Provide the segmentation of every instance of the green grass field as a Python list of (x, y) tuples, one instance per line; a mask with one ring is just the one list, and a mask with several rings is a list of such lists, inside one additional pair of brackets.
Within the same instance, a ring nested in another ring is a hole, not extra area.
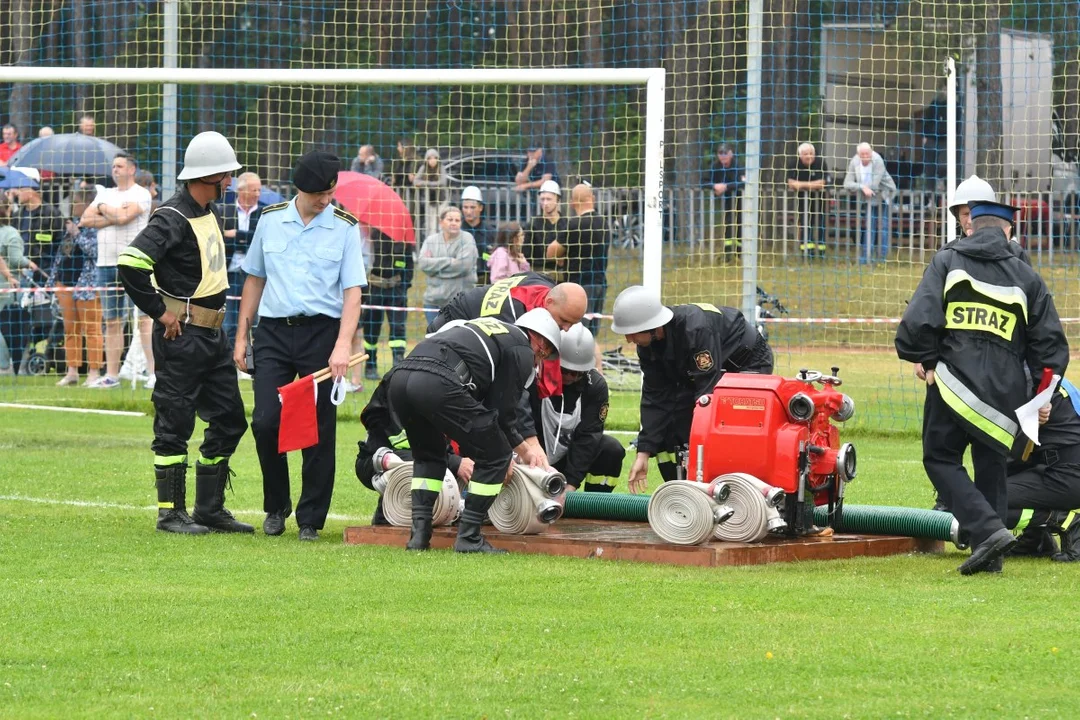
[[(1076, 566), (1010, 559), (1002, 576), (959, 577), (960, 553), (727, 569), (680, 568), (535, 556), (463, 557), (446, 551), (415, 555), (396, 548), (343, 546), (343, 527), (366, 522), (376, 499), (351, 476), (359, 424), (341, 422), (334, 513), (319, 543), (301, 546), (291, 523), (285, 536), (182, 538), (154, 532), (149, 419), (4, 409), (0, 415), (0, 717), (63, 717), (454, 717), (714, 718), (1061, 717), (1077, 707), (1076, 674), (1080, 667)], [(848, 496), (851, 502), (927, 506), (932, 497), (920, 465), (917, 439), (856, 435), (861, 471)], [(238, 475), (229, 505), (250, 522), (260, 523), (261, 488), (250, 434), (234, 459)]]

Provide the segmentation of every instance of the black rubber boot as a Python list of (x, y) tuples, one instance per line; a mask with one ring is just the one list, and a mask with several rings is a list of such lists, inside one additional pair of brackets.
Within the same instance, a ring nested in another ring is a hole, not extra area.
[(1061, 518), (1056, 518), (1055, 514), (1048, 511), (1039, 510), (1033, 512), (1029, 521), (1017, 538), (1017, 542), (1009, 552), (1009, 556), (1050, 557), (1058, 551), (1052, 531), (1057, 526)]
[(506, 554), (506, 550), (495, 548), (483, 537), (481, 530), (487, 511), (496, 498), (486, 496), (482, 497), (470, 494), (466, 499), (465, 506), (458, 523), (458, 533), (454, 546), (455, 552), (463, 553)]
[(405, 356), (405, 348), (394, 347), (396, 348), (392, 348), (392, 366), (397, 366), (404, 360)]
[(1052, 560), (1058, 562), (1075, 562), (1080, 561), (1080, 515), (1076, 511), (1069, 513), (1068, 526), (1058, 532), (1061, 540), (1061, 552), (1052, 556)]
[(186, 465), (181, 464), (165, 467), (155, 466), (156, 485), (158, 498), (158, 516), (156, 526), (157, 530), (167, 532), (182, 534), (205, 534), (210, 532), (209, 528), (195, 522), (188, 514), (186, 510)]
[(411, 490), (412, 508), (412, 524), (410, 538), (405, 549), (421, 551), (429, 549), (432, 532), (432, 518), (435, 503), (438, 497), (438, 493), (430, 490)]
[(371, 524), (373, 526), (387, 526), (390, 524), (385, 517), (383, 510), (383, 504), (382, 495), (380, 497), (372, 517)]
[(377, 350), (373, 349), (366, 350), (368, 357), (365, 362), (364, 377), (365, 379), (376, 380), (380, 379), (377, 364)]
[(194, 520), (216, 532), (229, 533), (254, 533), (254, 527), (236, 520), (232, 514), (224, 507), (226, 487), (230, 485), (231, 470), (227, 461), (223, 461), (215, 465), (206, 465), (196, 462), (196, 489), (195, 502), (192, 516)]

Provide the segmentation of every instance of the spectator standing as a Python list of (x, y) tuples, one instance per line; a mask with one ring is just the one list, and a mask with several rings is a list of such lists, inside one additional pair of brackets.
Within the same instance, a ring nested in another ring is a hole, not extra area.
[[(859, 264), (887, 260), (890, 244), (889, 215), (889, 201), (896, 190), (895, 182), (886, 169), (882, 158), (868, 142), (858, 144), (856, 154), (849, 163), (844, 182), (844, 188), (858, 196), (862, 207), (863, 229), (863, 248), (859, 254)], [(873, 251), (876, 243), (878, 252)]]
[(78, 125), (77, 133), (93, 137), (96, 135), (96, 123), (94, 117), (89, 114), (85, 114), (80, 117)]
[[(566, 281), (579, 284), (584, 288), (588, 298), (587, 313), (598, 314), (603, 312), (607, 286), (606, 273), (609, 246), (611, 241), (609, 225), (606, 220), (596, 212), (595, 196), (590, 185), (582, 183), (575, 186), (571, 192), (570, 207), (575, 216), (568, 220), (568, 230), (566, 244), (562, 244), (558, 239), (548, 248), (548, 256), (559, 258), (565, 262)], [(585, 326), (593, 337), (599, 331), (600, 323), (599, 316), (584, 321)]]
[(259, 200), (262, 188), (260, 176), (253, 172), (245, 172), (237, 177), (235, 189), (236, 193), (235, 202), (224, 205), (222, 209), (227, 266), (229, 281), (229, 296), (237, 299), (226, 301), (226, 314), (223, 326), (231, 345), (235, 341), (239, 311), (239, 298), (242, 294), (245, 277), (242, 264), (256, 230), (259, 219), (266, 205)]
[[(361, 325), (363, 329), (363, 347), (368, 356), (364, 369), (364, 378), (378, 380), (377, 353), (384, 315), (388, 326), (388, 345), (393, 355), (393, 366), (397, 366), (404, 358), (406, 349), (406, 312), (403, 308), (407, 305), (407, 291), (411, 283), (413, 271), (413, 259), (410, 245), (394, 240), (373, 226), (368, 230), (372, 249), (372, 262), (368, 277), (368, 302), (361, 314)], [(380, 309), (370, 306), (381, 306), (394, 309)], [(354, 381), (360, 380), (355, 374), (359, 367), (354, 372)]]
[(524, 232), (519, 224), (514, 222), (500, 224), (495, 239), (495, 249), (490, 255), (487, 265), (490, 269), (490, 282), (494, 282), (518, 273), (530, 271), (530, 265), (522, 253), (522, 247), (524, 240)]
[[(258, 313), (259, 323), (253, 338), (255, 407), (252, 416), (252, 429), (262, 471), (265, 519), (263, 529), (268, 536), (282, 535), (292, 507), (287, 456), (278, 450), (281, 407), (277, 388), (328, 366), (335, 381), (345, 376), (361, 309), (361, 289), (366, 281), (358, 219), (331, 203), (342, 162), (332, 153), (316, 150), (301, 156), (292, 174), (298, 194), (291, 201), (266, 207), (242, 267), (247, 272), (233, 357), (238, 369), (246, 371), (247, 335)], [(300, 541), (316, 541), (325, 521), (332, 498), (335, 475), (336, 407), (330, 400), (330, 388), (324, 384), (316, 403), (318, 444), (303, 451), (302, 485), (296, 513)]]
[(49, 137), (55, 134), (54, 129), (50, 126), (44, 126), (39, 129), (38, 133), (38, 137), (41, 138)]
[(797, 226), (799, 230), (800, 250), (804, 257), (821, 259), (825, 256), (826, 248), (824, 203), (826, 189), (829, 182), (828, 172), (825, 162), (816, 155), (816, 148), (812, 143), (804, 142), (798, 146), (797, 155), (787, 173), (787, 188), (797, 194)]
[(153, 174), (145, 170), (140, 169), (136, 171), (135, 179), (136, 183), (142, 187), (146, 188), (151, 197), (151, 213), (158, 208), (159, 202), (159, 187)]
[(440, 231), (425, 237), (417, 259), (417, 268), (428, 277), (423, 299), (427, 321), (431, 324), (441, 307), (459, 292), (474, 287), (477, 279), (476, 270), (477, 251), (474, 239), (470, 233), (461, 231), (462, 219), (460, 210), (453, 206), (446, 206), (439, 214)]
[(424, 162), (417, 168), (412, 181), (413, 185), (422, 190), (422, 200), (424, 211), (426, 235), (430, 235), (436, 232), (440, 206), (446, 201), (446, 193), (445, 189), (449, 183), (448, 177), (442, 164), (438, 149), (430, 148), (425, 153)]
[(374, 147), (369, 144), (360, 146), (357, 155), (353, 160), (350, 166), (351, 171), (371, 176), (382, 181), (384, 169), (384, 164), (382, 158), (376, 154)]
[(34, 181), (34, 185), (16, 189), (15, 193), (19, 204), (19, 212), (14, 216), (13, 223), (22, 236), (26, 254), (38, 267), (47, 269), (51, 267), (56, 248), (60, 245), (64, 232), (65, 221), (61, 213), (52, 205), (44, 202), (37, 184), (40, 179), (39, 171), (29, 168), (19, 168), (19, 171), (28, 176)]
[[(136, 307), (134, 311), (139, 334), (132, 338), (119, 373), (119, 378), (135, 381), (143, 380), (146, 389), (151, 390), (156, 386), (155, 366), (152, 348), (152, 334), (153, 320)], [(155, 211), (158, 205), (158, 189), (153, 175), (147, 171), (136, 170), (135, 180), (138, 185), (147, 189), (151, 198), (151, 214)]]
[(75, 191), (72, 198), (72, 218), (67, 221), (65, 238), (55, 258), (51, 275), (52, 283), (66, 289), (56, 293), (61, 308), (64, 326), (66, 373), (57, 383), (60, 387), (78, 385), (83, 359), (83, 347), (85, 343), (87, 374), (86, 379), (87, 387), (97, 382), (103, 361), (102, 315), (100, 302), (94, 287), (96, 280), (97, 229), (79, 227), (78, 220), (94, 197), (93, 191), (83, 189)]
[(741, 229), (740, 202), (742, 189), (745, 182), (744, 169), (735, 162), (734, 152), (728, 144), (722, 144), (717, 147), (715, 160), (707, 173), (705, 185), (719, 200), (721, 207), (721, 224), (723, 233), (725, 260), (735, 258), (741, 251)]
[(488, 273), (489, 262), (494, 248), (494, 233), (490, 223), (483, 218), (484, 206), (483, 194), (477, 186), (468, 186), (462, 191), (461, 204), (463, 219), (463, 230), (471, 234), (475, 241), (478, 253), (477, 275), (479, 284), (489, 284)]
[(537, 190), (541, 190), (544, 183), (551, 181), (559, 184), (559, 177), (554, 165), (548, 162), (545, 157), (544, 149), (538, 145), (527, 150), (527, 162), (515, 177), (515, 192), (522, 192)]
[[(7, 374), (17, 373), (27, 344), (30, 327), (30, 317), (26, 310), (20, 306), (18, 293), (0, 293), (0, 335), (6, 343), (10, 362), (10, 367), (0, 368), (0, 372)], [(4, 277), (8, 286), (18, 288), (21, 284), (19, 273), (24, 268), (37, 272), (39, 268), (24, 252), (24, 240), (22, 234), (11, 225), (11, 203), (5, 195), (0, 194), (0, 258), (3, 262)]]
[(22, 147), (19, 141), (19, 134), (16, 126), (9, 124), (5, 124), (0, 131), (2, 134), (2, 142), (0, 142), (0, 167), (6, 167), (12, 156)]
[(569, 226), (568, 219), (562, 216), (560, 212), (561, 189), (556, 181), (548, 180), (540, 187), (539, 198), (540, 214), (531, 218), (525, 230), (525, 240), (523, 252), (533, 270), (549, 275), (557, 282), (561, 282), (563, 273), (559, 273), (561, 261), (553, 257), (548, 258), (548, 249), (554, 243), (564, 245), (568, 242)]
[(128, 308), (126, 296), (119, 287), (118, 260), (123, 250), (147, 227), (152, 201), (149, 191), (135, 182), (136, 165), (134, 159), (125, 153), (119, 153), (112, 162), (112, 177), (117, 186), (100, 191), (81, 218), (79, 226), (98, 229), (97, 286), (103, 288), (117, 288), (102, 291), (102, 307), (105, 324), (105, 341), (106, 373), (94, 387), (102, 389), (111, 389), (120, 386), (118, 377), (123, 350), (123, 327)]
[(415, 146), (408, 139), (401, 139), (397, 142), (395, 157), (391, 160), (390, 175), (390, 184), (396, 189), (413, 187), (413, 182), (418, 161), (418, 157)]

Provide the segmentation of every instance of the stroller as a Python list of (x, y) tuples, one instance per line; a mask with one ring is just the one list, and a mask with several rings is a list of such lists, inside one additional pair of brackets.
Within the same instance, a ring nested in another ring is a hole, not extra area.
[(28, 349), (24, 356), (24, 361), (27, 373), (34, 376), (40, 376), (52, 371), (56, 371), (64, 365), (64, 330), (62, 314), (56, 296), (29, 277), (26, 288), (20, 298), (20, 304), (29, 316), (29, 328)]

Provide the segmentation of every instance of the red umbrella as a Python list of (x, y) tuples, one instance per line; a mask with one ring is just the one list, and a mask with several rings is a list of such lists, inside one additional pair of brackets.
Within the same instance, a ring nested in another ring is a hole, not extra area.
[(338, 173), (338, 181), (335, 192), (335, 199), (347, 210), (363, 222), (378, 229), (392, 239), (400, 242), (415, 243), (415, 229), (408, 208), (396, 192), (386, 184), (368, 175), (349, 171), (343, 171)]

